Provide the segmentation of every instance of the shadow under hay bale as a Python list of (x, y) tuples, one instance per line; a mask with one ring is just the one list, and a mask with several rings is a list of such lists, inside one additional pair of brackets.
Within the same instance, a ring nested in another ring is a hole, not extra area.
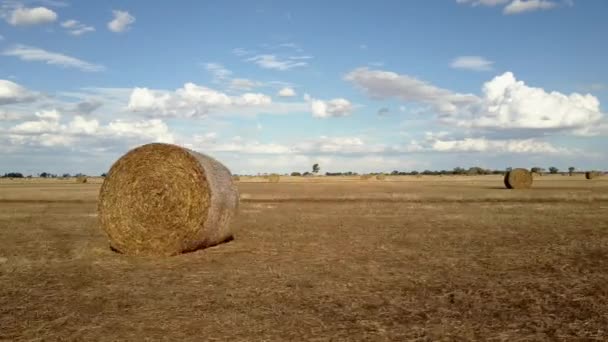
[(504, 183), (507, 189), (527, 189), (531, 187), (533, 182), (533, 178), (531, 173), (527, 170), (522, 168), (518, 168), (510, 171), (506, 173), (504, 179)]
[(216, 245), (228, 240), (233, 234), (230, 226), (230, 222), (238, 207), (239, 196), (229, 170), (219, 162), (210, 157), (175, 145), (155, 143), (135, 148), (116, 161), (105, 178), (100, 191), (98, 209), (100, 222), (110, 241), (111, 246), (121, 253), (133, 255), (175, 255)]

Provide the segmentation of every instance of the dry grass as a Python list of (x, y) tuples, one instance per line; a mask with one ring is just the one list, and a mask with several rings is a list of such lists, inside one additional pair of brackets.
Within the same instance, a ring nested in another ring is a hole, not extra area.
[(517, 192), (503, 190), (500, 177), (451, 178), (425, 177), (421, 180), (374, 182), (321, 180), (273, 184), (249, 182), (238, 183), (243, 200), (235, 226), (240, 233), (228, 244), (171, 258), (157, 259), (131, 257), (111, 252), (95, 215), (97, 185), (68, 183), (2, 184), (0, 193), (0, 340), (130, 340), (239, 341), (332, 340), (365, 341), (442, 340), (606, 340), (608, 322), (608, 231), (608, 180), (586, 181), (581, 177), (542, 177), (531, 191)]

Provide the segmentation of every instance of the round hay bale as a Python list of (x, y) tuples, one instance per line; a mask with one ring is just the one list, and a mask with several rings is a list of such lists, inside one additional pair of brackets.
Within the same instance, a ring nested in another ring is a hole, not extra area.
[(591, 179), (599, 177), (601, 175), (600, 172), (594, 171), (589, 171), (585, 173), (585, 177), (587, 180), (591, 180)]
[(363, 175), (361, 175), (360, 178), (362, 180), (369, 180), (372, 176), (373, 175), (365, 174)]
[(156, 143), (141, 146), (128, 152), (114, 163), (103, 182), (99, 195), (98, 214), (101, 225), (108, 237), (112, 248), (122, 253), (134, 255), (174, 255), (219, 244), (232, 239), (232, 232), (229, 224), (238, 207), (239, 196), (230, 172), (224, 165), (210, 157), (175, 145)]
[(76, 183), (87, 183), (87, 177), (77, 177), (76, 179)]
[(268, 182), (273, 183), (278, 183), (280, 179), (280, 175), (276, 174), (272, 174), (267, 177), (268, 181)]
[(382, 174), (378, 174), (377, 176), (376, 174), (376, 180), (383, 181), (386, 179), (386, 175)]
[(504, 181), (505, 186), (509, 189), (527, 189), (532, 186), (533, 178), (531, 174), (527, 169), (518, 168), (510, 171), (505, 174)]

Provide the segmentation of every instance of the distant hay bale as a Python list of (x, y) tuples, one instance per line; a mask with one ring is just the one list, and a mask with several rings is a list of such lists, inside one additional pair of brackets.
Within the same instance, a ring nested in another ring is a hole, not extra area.
[(267, 177), (268, 181), (268, 182), (273, 183), (278, 183), (280, 179), (280, 175), (276, 174), (272, 174)]
[(236, 175), (232, 176), (233, 181), (240, 181), (240, 176)]
[(601, 173), (596, 171), (589, 171), (585, 173), (585, 178), (588, 180), (590, 180), (598, 177), (601, 176)]
[(363, 175), (361, 175), (360, 178), (362, 180), (369, 180), (372, 176), (373, 175), (365, 174)]
[(386, 175), (382, 174), (378, 174), (377, 176), (376, 174), (376, 180), (383, 181), (386, 179)]
[(87, 177), (77, 177), (76, 179), (76, 183), (87, 183)]
[(229, 224), (237, 209), (239, 196), (229, 170), (219, 162), (210, 157), (178, 146), (167, 144), (154, 143), (141, 146), (130, 151), (115, 162), (108, 173), (101, 187), (98, 204), (98, 214), (101, 225), (108, 237), (112, 248), (122, 253), (134, 255), (158, 255), (169, 256), (215, 245), (228, 240), (232, 237), (232, 230)]
[(532, 186), (533, 178), (531, 174), (527, 169), (518, 168), (510, 171), (505, 174), (504, 181), (505, 186), (509, 189), (527, 189)]

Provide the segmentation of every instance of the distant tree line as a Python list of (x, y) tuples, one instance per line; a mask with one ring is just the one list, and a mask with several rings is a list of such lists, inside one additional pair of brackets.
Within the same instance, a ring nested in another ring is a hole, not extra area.
[[(87, 175), (82, 173), (77, 173), (72, 175), (69, 173), (65, 173), (60, 176), (59, 175), (47, 172), (44, 172), (37, 174), (37, 177), (44, 178), (67, 178), (76, 177), (74, 178), (83, 177), (87, 177)], [(4, 173), (0, 178), (31, 178), (34, 176), (30, 175), (24, 176), (25, 175), (19, 172), (7, 172), (9, 173)], [(107, 173), (103, 173), (102, 172), (101, 177), (105, 177)]]

